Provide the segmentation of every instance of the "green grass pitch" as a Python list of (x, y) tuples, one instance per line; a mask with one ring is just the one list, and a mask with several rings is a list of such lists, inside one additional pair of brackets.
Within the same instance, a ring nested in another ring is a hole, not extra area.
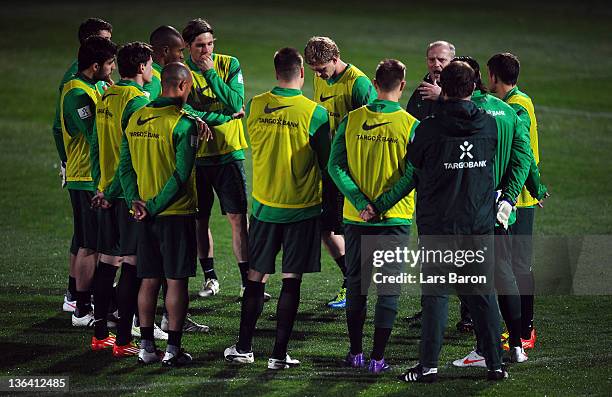
[[(275, 300), (266, 305), (255, 336), (256, 364), (244, 367), (225, 364), (221, 352), (237, 338), (240, 306), (237, 300), (239, 276), (231, 249), (230, 226), (215, 207), (212, 226), (221, 293), (208, 301), (196, 298), (202, 270), (190, 285), (193, 318), (212, 327), (209, 335), (185, 335), (184, 345), (195, 357), (194, 366), (170, 371), (136, 365), (136, 359), (115, 360), (108, 351), (92, 352), (89, 347), (91, 331), (71, 327), (69, 315), (60, 311), (62, 296), (66, 286), (68, 247), (72, 221), (67, 192), (60, 189), (51, 127), (59, 80), (77, 53), (76, 30), (82, 20), (93, 15), (104, 18), (114, 24), (113, 39), (118, 43), (148, 39), (149, 33), (160, 24), (170, 24), (180, 29), (193, 17), (206, 17), (215, 28), (216, 52), (237, 56), (243, 68), (247, 99), (274, 86), (272, 57), (276, 49), (289, 45), (301, 50), (312, 35), (330, 35), (340, 45), (342, 59), (355, 64), (371, 77), (379, 60), (388, 57), (401, 59), (407, 66), (407, 89), (402, 99), (403, 106), (426, 70), (424, 52), (428, 42), (444, 38), (456, 44), (457, 54), (475, 56), (483, 66), (490, 55), (502, 51), (514, 52), (522, 60), (520, 87), (534, 99), (539, 123), (542, 175), (552, 194), (544, 210), (537, 210), (536, 234), (567, 236), (604, 235), (612, 233), (612, 188), (610, 183), (612, 143), (612, 32), (609, 26), (611, 8), (604, 3), (560, 2), (433, 2), (421, 4), (358, 1), (352, 2), (257, 3), (224, 1), (147, 3), (133, 2), (16, 2), (2, 6), (0, 44), (0, 320), (0, 376), (69, 375), (71, 393), (93, 395), (182, 395), (358, 396), (452, 395), (610, 395), (612, 389), (612, 297), (548, 295), (536, 299), (536, 324), (540, 338), (527, 363), (511, 367), (509, 381), (493, 384), (486, 381), (482, 370), (453, 368), (450, 362), (469, 352), (474, 340), (453, 330), (457, 319), (456, 298), (450, 305), (449, 328), (441, 356), (440, 381), (432, 385), (408, 385), (397, 382), (394, 376), (417, 360), (419, 330), (407, 327), (401, 319), (417, 310), (418, 298), (402, 296), (399, 316), (386, 355), (393, 368), (392, 374), (373, 376), (341, 367), (348, 344), (344, 313), (323, 307), (339, 286), (339, 271), (327, 254), (323, 252), (323, 272), (305, 277), (300, 310), (289, 351), (304, 364), (298, 368), (272, 374), (264, 368), (273, 345)], [(271, 277), (268, 290), (277, 298), (280, 284), (278, 276)], [(537, 252), (535, 276), (541, 278), (537, 264), (547, 262), (547, 252)], [(365, 351), (371, 347), (372, 322), (366, 322)], [(307, 72), (304, 94), (312, 95), (311, 72)]]

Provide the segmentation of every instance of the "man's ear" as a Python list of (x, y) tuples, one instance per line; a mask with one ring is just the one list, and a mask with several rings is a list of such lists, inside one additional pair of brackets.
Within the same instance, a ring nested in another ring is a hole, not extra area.
[(97, 63), (92, 64), (92, 68), (95, 74), (96, 73), (100, 70), (100, 64), (96, 62)]
[(373, 79), (374, 80), (372, 82), (374, 87), (377, 91), (379, 88), (378, 83), (376, 79)]
[(406, 83), (405, 79), (404, 81), (403, 79), (402, 82), (400, 83), (400, 87), (399, 89), (401, 93), (404, 90)]
[(300, 78), (304, 78), (304, 68), (303, 65), (300, 69)]
[(490, 82), (494, 84), (497, 84), (497, 77), (489, 71), (488, 73)]

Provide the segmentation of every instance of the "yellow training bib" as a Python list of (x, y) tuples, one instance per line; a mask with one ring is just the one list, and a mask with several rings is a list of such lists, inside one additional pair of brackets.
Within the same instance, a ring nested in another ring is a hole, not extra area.
[[(349, 113), (346, 128), (345, 136), (348, 166), (351, 175), (362, 192), (372, 201), (391, 188), (399, 179), (405, 170), (405, 159), (411, 130), (416, 119), (404, 110), (399, 110), (392, 113), (384, 113), (374, 112), (364, 106)], [(382, 215), (385, 219), (392, 218), (411, 219), (414, 211), (414, 190)], [(359, 211), (345, 198), (343, 217), (351, 221), (364, 222), (359, 216)]]
[[(215, 135), (213, 140), (201, 143), (196, 156), (199, 157), (207, 157), (225, 154), (248, 147), (244, 132), (244, 128), (241, 120), (237, 119), (223, 124), (219, 126), (211, 127)], [(222, 102), (216, 96), (199, 70), (191, 70), (193, 79), (193, 85), (188, 102), (195, 110), (201, 111), (222, 113), (224, 106)], [(231, 56), (215, 54), (214, 65), (214, 69), (222, 80), (227, 83), (230, 72)]]
[(310, 123), (317, 104), (302, 95), (286, 97), (267, 92), (252, 98), (247, 125), (251, 141), (253, 164), (253, 197), (259, 202), (268, 206), (280, 208), (306, 208), (322, 203), (321, 178), (316, 155), (309, 143), (310, 136), (309, 131)]
[(97, 189), (103, 193), (114, 179), (119, 161), (120, 147), (123, 135), (122, 126), (122, 121), (124, 112), (127, 105), (132, 99), (138, 96), (144, 96), (144, 92), (131, 85), (125, 86), (112, 85), (102, 96), (98, 103), (96, 113), (96, 127), (98, 139), (99, 153), (100, 179)]
[(352, 90), (356, 79), (366, 75), (352, 64), (344, 73), (338, 81), (331, 85), (325, 80), (315, 75), (314, 80), (314, 100), (319, 104), (328, 110), (330, 118), (330, 130), (333, 138), (337, 127), (342, 119), (353, 109), (352, 96)]
[[(82, 89), (90, 97), (95, 107), (100, 97), (100, 95), (96, 88), (92, 88), (84, 82), (77, 78), (73, 78), (64, 85), (62, 92), (60, 101), (61, 105), (60, 111), (61, 123), (64, 145), (67, 156), (66, 171), (66, 178), (67, 182), (87, 182), (92, 181), (91, 170), (90, 146), (82, 130), (74, 136), (71, 136), (66, 129), (64, 117), (64, 99), (69, 92), (75, 89)], [(85, 118), (92, 117), (95, 110), (90, 108), (90, 106), (85, 107), (77, 110), (80, 117)]]
[[(508, 99), (507, 104), (518, 104), (527, 110), (530, 120), (530, 143), (534, 156), (536, 164), (539, 164), (539, 153), (538, 138), (537, 123), (533, 103), (529, 97), (520, 94), (516, 94)], [(517, 207), (527, 207), (535, 205), (539, 202), (531, 196), (524, 186), (517, 201)]]
[[(173, 177), (173, 173), (176, 167), (176, 155), (173, 138), (173, 132), (180, 119), (185, 112), (176, 106), (172, 105), (160, 108), (144, 107), (134, 112), (129, 121), (125, 133), (128, 141), (132, 164), (137, 176), (139, 194), (142, 200), (146, 201), (158, 195), (169, 179)], [(181, 190), (177, 193), (176, 198), (170, 206), (158, 215), (185, 215), (195, 213), (196, 201), (195, 179), (192, 171), (190, 177)]]

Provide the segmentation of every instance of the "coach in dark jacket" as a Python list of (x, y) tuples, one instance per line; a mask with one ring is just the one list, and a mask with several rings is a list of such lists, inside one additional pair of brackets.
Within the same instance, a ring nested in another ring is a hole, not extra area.
[[(422, 300), (423, 312), (419, 364), (400, 376), (406, 382), (431, 382), (437, 379), (438, 359), (447, 322), (448, 293), (456, 291), (467, 305), (474, 319), (476, 335), (480, 339), (488, 371), (488, 379), (501, 380), (507, 375), (502, 366), (499, 333), (500, 317), (493, 286), (493, 235), (496, 216), (494, 189), (494, 158), (496, 153), (498, 132), (495, 119), (476, 107), (470, 100), (474, 87), (474, 71), (466, 62), (453, 62), (441, 72), (443, 98), (432, 115), (424, 119), (416, 129), (408, 148), (406, 175), (415, 174), (402, 180), (417, 186), (416, 218), (419, 234), (419, 247), (427, 251), (452, 252), (453, 256), (450, 261), (435, 258), (421, 261)], [(361, 214), (366, 220), (384, 210), (391, 204), (382, 195)], [(452, 282), (452, 274), (463, 276), (483, 276), (484, 284)], [(458, 254), (470, 251), (481, 260), (468, 262), (459, 259)], [(408, 189), (399, 182), (392, 189)]]
[(447, 277), (438, 283), (423, 284), (423, 316), (419, 364), (401, 377), (406, 381), (432, 380), (436, 378), (439, 354), (441, 349), (447, 320), (448, 302), (451, 274), (485, 275), (486, 285), (452, 285), (462, 297), (474, 319), (476, 332), (481, 341), (490, 379), (501, 379), (506, 375), (501, 365), (501, 346), (499, 338), (499, 311), (493, 289), (493, 236), (495, 221), (494, 172), (494, 160), (497, 144), (497, 127), (494, 118), (477, 108), (470, 100), (474, 87), (474, 72), (467, 63), (457, 62), (449, 65), (442, 71), (441, 80), (444, 100), (440, 103), (432, 116), (425, 119), (416, 130), (408, 154), (408, 161), (414, 166), (418, 176), (417, 195), (417, 222), (421, 246), (434, 250), (441, 249), (456, 252), (470, 250), (484, 255), (484, 262), (461, 266), (457, 261), (449, 264), (438, 261), (422, 262), (422, 273), (426, 281), (429, 276), (441, 275)]
[(448, 65), (455, 55), (455, 48), (453, 44), (445, 41), (436, 41), (428, 45), (426, 52), (426, 59), (428, 71), (422, 81), (412, 94), (407, 104), (406, 111), (419, 120), (422, 120), (433, 113), (440, 94), (441, 87), (439, 85), (441, 71)]

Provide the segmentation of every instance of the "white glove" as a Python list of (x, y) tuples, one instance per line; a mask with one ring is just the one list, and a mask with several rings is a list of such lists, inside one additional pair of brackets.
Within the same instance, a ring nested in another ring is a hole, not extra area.
[(496, 214), (497, 221), (503, 225), (504, 229), (508, 229), (508, 224), (510, 215), (513, 209), (513, 205), (504, 199), (498, 202), (497, 211), (497, 216)]
[(62, 188), (65, 188), (67, 183), (66, 178), (66, 162), (62, 161), (60, 163), (60, 171), (59, 175), (61, 176), (61, 184)]

